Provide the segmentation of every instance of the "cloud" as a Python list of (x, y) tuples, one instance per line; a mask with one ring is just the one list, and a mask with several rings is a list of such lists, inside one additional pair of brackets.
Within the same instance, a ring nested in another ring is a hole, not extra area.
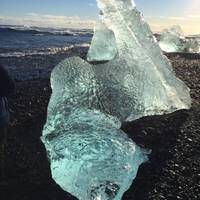
[(196, 19), (200, 19), (200, 15), (189, 15), (186, 17)]
[(78, 16), (61, 16), (46, 14), (32, 13), (28, 13), (28, 14), (22, 17), (8, 16), (0, 16), (0, 22), (1, 24), (20, 25), (39, 26), (45, 27), (49, 27), (62, 28), (60, 27), (67, 28), (93, 28), (95, 21), (93, 20), (86, 20), (82, 19)]
[(189, 21), (197, 19), (200, 19), (200, 15), (188, 15), (186, 16), (146, 16), (147, 19), (155, 19), (159, 20), (157, 19), (168, 20), (172, 20), (181, 21), (185, 21), (185, 20)]
[(183, 17), (179, 17), (173, 16), (175, 17), (171, 16), (173, 17), (168, 17), (169, 20), (182, 20), (180, 21), (185, 20), (188, 18)]
[[(45, 27), (62, 28), (69, 28), (82, 29), (93, 28), (95, 24), (95, 20), (89, 20), (83, 19), (78, 16), (63, 16), (46, 14), (34, 13), (27, 13), (26, 15), (22, 17), (8, 16), (0, 16), (0, 24), (20, 25), (37, 26)], [(182, 16), (145, 16), (146, 20), (150, 25), (153, 31), (160, 31), (163, 29), (177, 24), (181, 26), (185, 33), (200, 33), (200, 28), (199, 23), (200, 15), (194, 15), (190, 14), (192, 15)]]
[(88, 6), (93, 7), (96, 5), (92, 3), (88, 3)]
[(189, 19), (187, 17), (173, 16), (148, 16), (145, 18), (154, 19), (169, 20), (180, 20), (181, 21)]
[(200, 15), (187, 15), (183, 16), (147, 16), (146, 19), (150, 25), (153, 31), (159, 32), (164, 29), (170, 27), (174, 25), (180, 25), (185, 33), (187, 34), (200, 33), (200, 27), (199, 25)]

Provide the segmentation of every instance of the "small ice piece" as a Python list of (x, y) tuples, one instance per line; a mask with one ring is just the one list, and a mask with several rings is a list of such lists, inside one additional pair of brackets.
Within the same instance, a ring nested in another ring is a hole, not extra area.
[(200, 38), (196, 37), (198, 38), (193, 37), (191, 38), (189, 38), (187, 44), (187, 48), (189, 53), (200, 53)]
[(101, 22), (98, 22), (95, 28), (94, 35), (91, 43), (90, 48), (87, 55), (87, 60), (90, 61), (108, 61), (114, 59), (117, 53), (117, 47), (115, 37), (113, 31), (109, 29), (105, 26), (105, 24), (100, 21)]
[(183, 32), (180, 26), (172, 26), (172, 27), (168, 29), (164, 29), (162, 33), (161, 34), (159, 41), (159, 45), (162, 50), (166, 52), (177, 52), (196, 53), (200, 53), (200, 41), (198, 37), (185, 37)]
[(187, 50), (187, 42), (185, 38), (184, 34), (180, 26), (174, 26), (168, 29), (164, 29), (162, 33), (160, 38), (159, 45), (162, 50), (166, 52), (183, 52)]

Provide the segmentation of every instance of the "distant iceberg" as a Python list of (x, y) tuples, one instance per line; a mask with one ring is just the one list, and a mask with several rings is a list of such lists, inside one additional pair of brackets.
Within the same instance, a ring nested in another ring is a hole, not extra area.
[(193, 53), (200, 53), (200, 37), (191, 37), (187, 39), (188, 43), (187, 41), (187, 46), (188, 52)]
[(182, 52), (186, 51), (187, 43), (187, 42), (184, 35), (182, 30), (180, 26), (174, 26), (168, 29), (165, 29), (162, 31), (159, 43), (159, 45), (163, 51), (168, 52)]
[(164, 51), (167, 52), (177, 52), (200, 53), (200, 40), (199, 38), (191, 37), (189, 38), (185, 36), (180, 26), (173, 26), (171, 27), (163, 30), (160, 36), (159, 43), (160, 48)]

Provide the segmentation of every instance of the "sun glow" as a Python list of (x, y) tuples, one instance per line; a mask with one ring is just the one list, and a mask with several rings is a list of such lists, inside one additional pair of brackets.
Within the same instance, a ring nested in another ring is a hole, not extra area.
[(186, 10), (185, 8), (186, 14), (196, 14), (194, 15), (199, 14), (200, 17), (200, 11), (199, 13), (200, 7), (200, 0), (189, 0), (188, 3), (187, 5), (186, 3)]
[[(200, 7), (200, 0), (187, 0), (187, 3), (183, 4), (181, 10), (181, 14), (175, 14), (167, 16), (149, 16), (146, 18), (148, 22), (149, 22), (151, 26), (153, 31), (159, 32), (166, 28), (168, 28), (174, 25), (180, 25), (186, 35), (189, 34), (199, 34), (200, 32)], [(181, 3), (182, 0), (180, 0)]]

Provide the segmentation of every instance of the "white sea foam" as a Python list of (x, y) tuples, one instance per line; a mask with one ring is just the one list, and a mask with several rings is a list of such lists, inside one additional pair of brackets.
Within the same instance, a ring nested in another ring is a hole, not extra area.
[(41, 55), (54, 55), (58, 53), (63, 53), (68, 51), (74, 48), (81, 47), (79, 48), (84, 47), (89, 47), (89, 44), (87, 43), (82, 43), (84, 44), (71, 45), (63, 47), (56, 47), (43, 49), (35, 50), (30, 50), (18, 51), (12, 52), (0, 53), (0, 57), (8, 58), (9, 57), (19, 57), (17, 58), (22, 57), (28, 56)]

